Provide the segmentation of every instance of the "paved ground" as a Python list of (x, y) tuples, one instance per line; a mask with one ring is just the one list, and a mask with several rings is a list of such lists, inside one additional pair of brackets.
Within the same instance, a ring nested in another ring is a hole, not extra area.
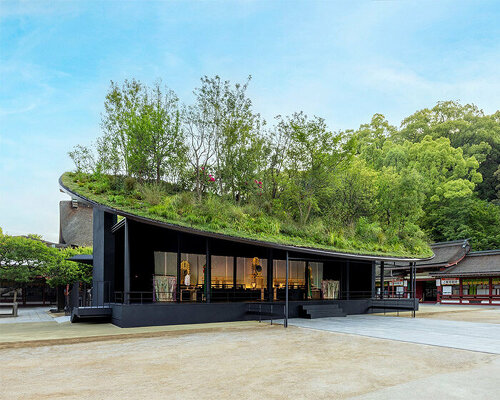
[(73, 324), (68, 322), (59, 324), (52, 321), (50, 322), (22, 323), (5, 324), (0, 327), (0, 349), (45, 346), (50, 346), (54, 344), (68, 344), (98, 341), (106, 341), (124, 338), (141, 338), (156, 337), (174, 334), (232, 330), (230, 329), (249, 329), (262, 325), (255, 321), (243, 321), (239, 322), (160, 326), (132, 328), (123, 329), (109, 323), (79, 323)]
[[(237, 397), (248, 399), (356, 399), (361, 400), (397, 398), (488, 399), (496, 398), (500, 373), (500, 357), (498, 351), (500, 310), (467, 308), (424, 306), (414, 319), (375, 315), (319, 320), (290, 320), (290, 328), (249, 321), (231, 323), (121, 329), (110, 324), (81, 324), (59, 323), (53, 318), (45, 322), (2, 324), (0, 328), (0, 399), (123, 399), (152, 398), (193, 399), (231, 399)], [(316, 323), (312, 329), (293, 326), (303, 323)], [(454, 347), (441, 347), (446, 338)], [(461, 316), (467, 321), (453, 321)], [(32, 320), (37, 320), (37, 316), (31, 313)], [(471, 320), (488, 322), (466, 322)]]
[[(48, 314), (50, 307), (18, 307), (18, 317), (12, 317), (4, 316), (0, 317), (0, 324), (20, 323), (35, 322), (42, 322), (53, 321), (53, 317)], [(2, 306), (2, 312), (6, 312), (7, 308)]]
[[(472, 322), (478, 322), (500, 324), (500, 307), (494, 306), (455, 305), (427, 304), (421, 304), (419, 310), (416, 314), (416, 318), (436, 319)], [(384, 315), (388, 316), (412, 317), (411, 312), (402, 312), (398, 313), (388, 313)]]
[(310, 320), (304, 319), (289, 319), (289, 325), (318, 330), (359, 335), (364, 336), (445, 347), (489, 353), (500, 354), (500, 325), (495, 324), (418, 318), (414, 319), (371, 315), (353, 315), (342, 318), (323, 318)]
[(500, 356), (489, 354), (299, 328), (292, 326), (288, 328), (261, 324), (248, 329), (217, 330), (192, 333), (178, 333), (160, 337), (71, 344), (0, 350), (0, 379), (1, 385), (0, 398), (11, 399), (159, 399), (163, 398), (176, 399), (343, 399), (360, 397), (366, 399), (388, 398), (387, 393), (406, 399), (438, 398), (449, 399), (492, 399), (497, 392), (500, 373)]

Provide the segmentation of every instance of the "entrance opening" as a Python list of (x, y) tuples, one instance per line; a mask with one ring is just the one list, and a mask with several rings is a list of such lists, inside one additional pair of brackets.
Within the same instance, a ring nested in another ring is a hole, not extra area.
[(427, 281), (423, 282), (423, 288), (422, 301), (425, 302), (436, 302), (437, 300), (437, 289), (435, 280), (431, 280), (433, 281)]

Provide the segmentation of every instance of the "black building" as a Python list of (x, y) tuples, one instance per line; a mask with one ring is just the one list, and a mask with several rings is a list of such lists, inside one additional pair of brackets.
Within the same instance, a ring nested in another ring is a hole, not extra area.
[[(416, 259), (399, 258), (345, 253), (266, 242), (203, 231), (193, 228), (170, 224), (132, 214), (97, 203), (71, 191), (60, 182), (63, 191), (93, 207), (93, 287), (89, 302), (75, 307), (72, 313), (73, 320), (94, 317), (108, 316), (114, 324), (122, 327), (231, 321), (261, 318), (312, 317), (367, 313), (380, 306), (380, 299), (375, 299), (375, 262), (394, 261), (413, 263)], [(398, 306), (413, 309), (419, 305), (409, 295), (407, 299), (398, 299)]]

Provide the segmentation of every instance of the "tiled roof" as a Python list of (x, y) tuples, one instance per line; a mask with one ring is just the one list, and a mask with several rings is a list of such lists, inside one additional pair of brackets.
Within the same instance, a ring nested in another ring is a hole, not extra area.
[(489, 251), (485, 251), (471, 252), (460, 262), (458, 264), (443, 271), (438, 272), (431, 274), (437, 276), (466, 276), (489, 275), (500, 275), (500, 250), (491, 250)]

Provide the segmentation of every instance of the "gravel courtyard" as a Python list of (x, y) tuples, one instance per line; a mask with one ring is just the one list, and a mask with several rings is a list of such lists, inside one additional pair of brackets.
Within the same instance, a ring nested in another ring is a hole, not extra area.
[(0, 371), (1, 399), (159, 399), (163, 398), (184, 399), (284, 399), (343, 399), (348, 398), (373, 399), (402, 396), (406, 399), (439, 398), (490, 398), (497, 390), (497, 378), (500, 374), (500, 357), (490, 354), (293, 327), (287, 328), (262, 324), (250, 328), (188, 333), (175, 333), (160, 337), (120, 339), (98, 342), (0, 349), (2, 364)]

